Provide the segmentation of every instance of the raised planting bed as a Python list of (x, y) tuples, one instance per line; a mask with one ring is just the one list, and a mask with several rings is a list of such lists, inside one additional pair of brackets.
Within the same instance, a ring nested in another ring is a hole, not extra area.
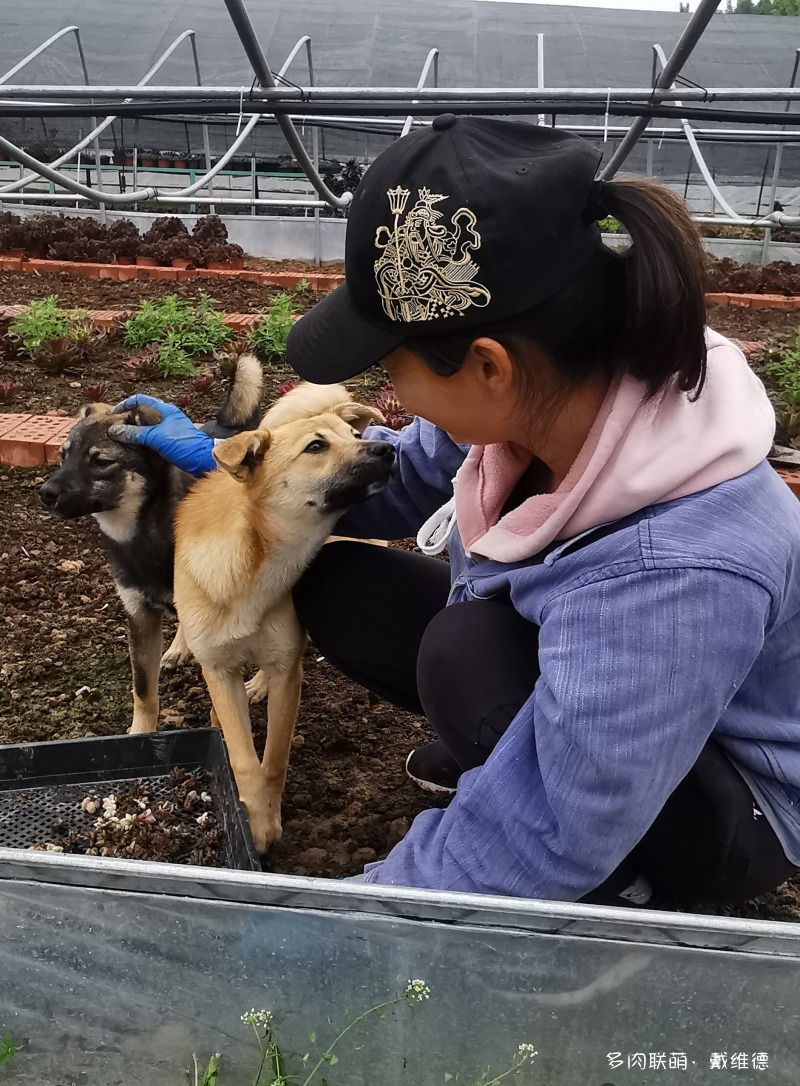
[[(0, 989), (0, 1035), (19, 1050), (2, 1070), (5, 1081), (23, 1086), (194, 1086), (217, 1053), (214, 1086), (275, 1086), (278, 1066), (296, 1086), (480, 1086), (525, 1061), (507, 1081), (534, 1086), (633, 1086), (686, 1083), (701, 1086), (718, 1080), (755, 1085), (796, 1086), (800, 1047), (796, 1024), (799, 1011), (800, 926), (737, 921), (342, 884), (247, 873), (0, 850), (0, 908), (10, 921), (2, 927), (4, 982)], [(266, 1043), (272, 1056), (259, 1076)]]
[(152, 735), (134, 735), (0, 746), (0, 847), (178, 863), (259, 871), (260, 867), (244, 812), (239, 802), (224, 743), (218, 731), (208, 728), (200, 730), (166, 731)]

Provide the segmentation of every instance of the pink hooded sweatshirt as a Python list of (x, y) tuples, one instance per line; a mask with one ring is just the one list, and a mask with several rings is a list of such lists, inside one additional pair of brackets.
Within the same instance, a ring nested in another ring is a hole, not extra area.
[(739, 347), (709, 328), (707, 381), (699, 398), (692, 402), (687, 394), (672, 395), (646, 402), (642, 384), (629, 376), (613, 382), (586, 441), (566, 478), (554, 492), (532, 496), (501, 518), (502, 507), (530, 461), (515, 454), (507, 444), (473, 446), (456, 476), (455, 503), (457, 523), (464, 548), (473, 559), (482, 557), (504, 563), (518, 563), (536, 554), (553, 541), (570, 539), (604, 523), (615, 521), (649, 506), (684, 497), (746, 473), (762, 461), (770, 451), (775, 431), (774, 411), (759, 378), (753, 373)]

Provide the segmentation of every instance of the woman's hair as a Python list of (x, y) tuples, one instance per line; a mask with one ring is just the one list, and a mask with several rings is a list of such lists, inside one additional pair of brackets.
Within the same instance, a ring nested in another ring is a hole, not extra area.
[(515, 359), (521, 386), (532, 389), (536, 380), (536, 356), (531, 349), (545, 355), (564, 384), (571, 388), (597, 375), (612, 377), (627, 374), (643, 382), (652, 397), (663, 391), (673, 379), (680, 390), (699, 395), (706, 376), (705, 311), (705, 263), (701, 240), (684, 202), (670, 190), (648, 179), (600, 183), (600, 199), (606, 213), (618, 219), (630, 234), (631, 246), (619, 254), (600, 244), (586, 266), (565, 288), (521, 314), (469, 331), (409, 339), (405, 345), (441, 376), (451, 375), (460, 369), (472, 341), (485, 336), (500, 342)]

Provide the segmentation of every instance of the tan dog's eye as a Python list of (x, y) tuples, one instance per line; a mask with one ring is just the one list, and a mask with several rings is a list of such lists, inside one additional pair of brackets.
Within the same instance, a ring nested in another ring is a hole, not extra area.
[(304, 452), (309, 453), (319, 453), (325, 451), (330, 447), (328, 442), (318, 439), (311, 442), (305, 447)]

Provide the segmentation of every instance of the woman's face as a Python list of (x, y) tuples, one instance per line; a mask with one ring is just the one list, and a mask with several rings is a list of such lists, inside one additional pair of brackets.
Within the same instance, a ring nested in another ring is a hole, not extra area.
[[(398, 348), (383, 359), (381, 363), (391, 380), (398, 399), (410, 414), (423, 417), (447, 432), (456, 443), (485, 445), (509, 439), (516, 397), (510, 363), (507, 369), (492, 356), (476, 351), (474, 343), (460, 370), (450, 377), (437, 376), (417, 355), (405, 347)], [(495, 348), (501, 346), (489, 340)]]

